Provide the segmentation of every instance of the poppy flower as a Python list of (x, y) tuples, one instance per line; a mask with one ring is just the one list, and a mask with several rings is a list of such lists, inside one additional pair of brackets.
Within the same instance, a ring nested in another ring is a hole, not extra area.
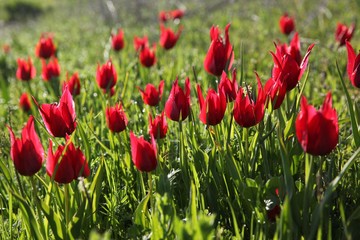
[(175, 9), (171, 11), (170, 10), (170, 14), (171, 18), (175, 20), (176, 19), (181, 19), (185, 14), (185, 10), (181, 9)]
[(62, 91), (64, 91), (66, 87), (67, 87), (70, 92), (73, 96), (79, 95), (80, 94), (80, 90), (81, 86), (79, 77), (77, 72), (75, 72), (69, 79), (68, 74), (67, 72), (66, 76), (66, 80), (63, 84), (62, 87)]
[(146, 46), (141, 49), (140, 51), (139, 58), (140, 62), (144, 67), (148, 67), (148, 68), (153, 66), (156, 62), (156, 54), (155, 56), (156, 48), (156, 44), (154, 44), (152, 48), (146, 47)]
[(11, 158), (14, 163), (15, 169), (22, 175), (27, 176), (31, 176), (38, 172), (41, 168), (43, 162), (44, 152), (40, 139), (37, 134), (34, 127), (34, 120), (33, 116), (30, 116), (26, 125), (22, 130), (22, 134), (21, 138), (16, 138), (12, 129), (8, 125), (8, 128), (10, 135), (11, 148), (10, 151)]
[(280, 18), (279, 23), (280, 29), (282, 33), (288, 35), (295, 30), (295, 23), (293, 17), (291, 17), (286, 13), (284, 13)]
[(80, 148), (75, 148), (74, 144), (71, 142), (69, 137), (67, 137), (67, 141), (65, 146), (59, 145), (54, 154), (53, 151), (53, 144), (51, 140), (49, 140), (48, 156), (47, 160), (46, 165), (47, 174), (57, 182), (62, 184), (66, 184), (70, 183), (75, 180), (79, 177), (88, 177), (90, 174), (90, 170), (86, 159)]
[(16, 77), (20, 80), (24, 81), (28, 81), (32, 79), (36, 76), (36, 69), (34, 66), (30, 57), (29, 56), (27, 60), (23, 59), (17, 59), (18, 67), (16, 73)]
[(166, 50), (168, 50), (174, 47), (178, 40), (182, 31), (183, 27), (181, 26), (178, 30), (176, 34), (175, 34), (171, 28), (166, 28), (162, 23), (160, 26), (161, 32), (160, 36), (160, 40), (159, 42), (162, 47)]
[(146, 85), (145, 90), (143, 90), (139, 87), (137, 87), (141, 94), (144, 103), (150, 106), (154, 106), (158, 105), (161, 99), (163, 93), (164, 85), (164, 80), (161, 80), (157, 90), (156, 87), (152, 84), (150, 84), (150, 83)]
[(42, 60), (42, 77), (45, 81), (49, 81), (53, 78), (58, 77), (60, 74), (60, 66), (58, 62), (57, 58), (53, 57), (47, 64), (45, 60)]
[(149, 116), (149, 134), (153, 136), (154, 138), (159, 139), (165, 138), (167, 133), (168, 127), (165, 115), (164, 116), (164, 112), (162, 112), (161, 115), (156, 116), (154, 119), (152, 117), (150, 113)]
[(347, 41), (351, 42), (350, 41), (354, 34), (355, 29), (355, 25), (354, 23), (349, 27), (341, 23), (338, 23), (337, 26), (335, 33), (335, 39), (339, 44), (339, 46), (341, 46), (345, 45), (345, 42)]
[(31, 109), (31, 103), (29, 97), (27, 93), (23, 93), (20, 98), (19, 103), (20, 108), (24, 111), (27, 112), (29, 112)]
[(360, 62), (360, 54), (356, 55), (356, 54), (350, 42), (346, 41), (347, 52), (348, 56), (347, 70), (348, 76), (353, 86), (360, 88), (360, 68), (359, 70)]
[(111, 60), (108, 60), (106, 63), (101, 66), (98, 65), (96, 75), (96, 80), (99, 87), (103, 90), (107, 92), (112, 88), (114, 87), (117, 81), (117, 75), (116, 70)]
[(182, 88), (179, 87), (178, 82), (178, 78), (176, 78), (175, 82), (174, 82), (168, 98), (165, 104), (165, 113), (168, 118), (174, 121), (178, 121), (182, 120), (182, 121), (186, 119), (190, 112), (190, 82), (189, 78), (186, 78), (185, 83), (185, 93)]
[(63, 92), (59, 103), (45, 104), (39, 105), (33, 97), (34, 101), (39, 109), (40, 114), (42, 118), (46, 128), (51, 135), (55, 137), (64, 137), (68, 134), (69, 135), (75, 130), (76, 126), (76, 116), (74, 102), (71, 94), (67, 88)]
[(299, 56), (301, 60), (299, 48), (300, 44), (299, 42), (298, 33), (295, 33), (294, 37), (292, 40), (289, 48), (285, 45), (279, 45), (275, 44), (276, 49), (276, 53), (271, 52), (273, 57), (274, 65), (272, 72), (272, 77), (274, 81), (281, 81), (282, 84), (286, 86), (286, 90), (289, 91), (296, 87), (297, 84), (301, 78), (306, 68), (308, 63), (308, 59), (314, 44), (309, 45), (307, 52), (299, 64)]
[(197, 86), (197, 91), (200, 108), (200, 116), (199, 114), (200, 121), (207, 125), (215, 125), (219, 124), (222, 120), (224, 116), (226, 109), (226, 96), (223, 90), (221, 88), (218, 94), (214, 89), (208, 88), (206, 99), (204, 100), (201, 89), (199, 83)]
[(145, 36), (142, 38), (135, 36), (133, 40), (133, 43), (135, 51), (138, 51), (146, 47), (149, 47), (148, 37), (146, 36)]
[(117, 133), (122, 131), (125, 130), (128, 123), (128, 121), (124, 111), (121, 104), (117, 103), (114, 107), (107, 107), (106, 110), (106, 122), (108, 127), (112, 132), (116, 132)]
[(124, 34), (123, 30), (119, 28), (118, 31), (117, 35), (111, 34), (111, 41), (112, 47), (115, 51), (119, 51), (123, 49), (124, 47)]
[(305, 97), (302, 97), (301, 102), (300, 111), (296, 119), (295, 125), (297, 138), (303, 149), (306, 152), (313, 155), (319, 155), (323, 156), (329, 154), (336, 146), (338, 142), (339, 133), (338, 118), (336, 111), (332, 106), (332, 102), (331, 93), (329, 92), (326, 97), (320, 110), (316, 110), (312, 105), (309, 105)]
[(156, 169), (157, 165), (157, 152), (156, 145), (155, 141), (153, 137), (151, 137), (151, 143), (145, 141), (143, 137), (142, 136), (138, 138), (132, 133), (134, 132), (130, 132), (130, 133), (131, 155), (133, 163), (139, 171), (146, 172), (150, 172)]
[(235, 120), (240, 126), (248, 128), (257, 124), (263, 119), (264, 115), (264, 110), (265, 106), (266, 96), (261, 83), (259, 76), (255, 72), (258, 86), (258, 90), (257, 99), (253, 96), (248, 91), (245, 97), (243, 88), (240, 88), (237, 94), (233, 111)]
[(220, 81), (220, 82), (218, 86), (218, 92), (223, 91), (224, 91), (225, 94), (227, 99), (227, 102), (231, 102), (236, 99), (236, 97), (238, 90), (238, 85), (236, 79), (236, 69), (233, 69), (232, 76), (232, 82), (228, 77), (224, 70), (221, 76)]
[(48, 59), (53, 56), (55, 56), (56, 49), (54, 44), (53, 41), (53, 36), (50, 34), (42, 34), (37, 44), (36, 43), (35, 52), (36, 56), (43, 59)]
[[(231, 68), (234, 58), (234, 56), (229, 38), (229, 32), (230, 24), (227, 24), (225, 28), (225, 38), (221, 37), (219, 28), (212, 26), (210, 32), (211, 43), (205, 58), (204, 63), (204, 67), (207, 72), (211, 74), (216, 76), (220, 76), (224, 70), (225, 71)], [(227, 64), (228, 64), (227, 69), (225, 69)]]

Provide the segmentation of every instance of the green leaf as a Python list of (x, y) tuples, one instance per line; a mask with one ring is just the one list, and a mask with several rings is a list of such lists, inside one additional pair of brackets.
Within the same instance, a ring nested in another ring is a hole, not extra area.
[(40, 201), (39, 207), (40, 205), (41, 209), (41, 210), (44, 215), (47, 219), (51, 229), (54, 235), (55, 239), (64, 239), (64, 237), (63, 233), (65, 232), (65, 228), (64, 221), (63, 222), (59, 214), (54, 211), (51, 207), (47, 205), (45, 201)]

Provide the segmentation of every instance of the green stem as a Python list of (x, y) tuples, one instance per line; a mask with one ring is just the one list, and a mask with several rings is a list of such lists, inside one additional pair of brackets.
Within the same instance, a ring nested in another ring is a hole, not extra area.
[(304, 236), (308, 236), (309, 224), (309, 204), (311, 200), (311, 194), (313, 186), (313, 178), (312, 178), (314, 166), (313, 161), (313, 157), (308, 154), (305, 154), (305, 188), (303, 202), (303, 228)]
[(15, 173), (19, 186), (19, 187), (22, 197), (25, 197), (24, 190), (23, 192), (22, 182), (21, 181), (18, 173), (16, 169), (15, 171)]
[(40, 211), (40, 204), (39, 200), (37, 196), (37, 188), (36, 183), (33, 175), (32, 177), (31, 175), (30, 180), (32, 185), (33, 191), (33, 200), (35, 203), (35, 210), (37, 214), (39, 223), (41, 229), (42, 235), (43, 235), (45, 239), (47, 235), (46, 234), (44, 223), (44, 221), (42, 221), (43, 218)]
[(69, 188), (68, 184), (65, 184), (64, 187), (64, 195), (65, 209), (65, 213), (66, 229), (66, 239), (70, 239), (68, 230), (69, 226), (70, 219), (69, 206)]
[(148, 172), (148, 176), (149, 188), (149, 196), (150, 202), (151, 212), (153, 215), (154, 211), (154, 207), (153, 194), (152, 196), (153, 189), (152, 174), (151, 172)]

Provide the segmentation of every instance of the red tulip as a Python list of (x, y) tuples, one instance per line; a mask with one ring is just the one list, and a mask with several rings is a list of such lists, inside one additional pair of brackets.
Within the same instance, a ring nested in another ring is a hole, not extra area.
[(158, 105), (161, 99), (163, 92), (164, 84), (164, 80), (161, 80), (157, 91), (156, 87), (152, 84), (147, 84), (144, 91), (142, 89), (138, 87), (138, 89), (140, 92), (144, 103), (150, 106), (154, 106)]
[(350, 42), (346, 41), (347, 52), (348, 54), (348, 59), (347, 68), (348, 76), (353, 86), (360, 88), (360, 71), (358, 71), (360, 66), (360, 54), (356, 55), (356, 54)]
[(285, 97), (286, 93), (286, 85), (282, 84), (281, 81), (276, 81), (272, 78), (269, 78), (265, 85), (264, 90), (267, 96), (268, 96), (272, 103), (272, 108), (274, 109), (278, 109), (281, 105)]
[(27, 93), (23, 93), (20, 98), (19, 103), (20, 108), (24, 111), (27, 112), (29, 112), (31, 109), (31, 103), (29, 97)]
[(160, 25), (161, 31), (159, 44), (165, 49), (168, 50), (174, 47), (178, 39), (179, 38), (183, 28), (182, 25), (178, 30), (176, 35), (171, 28), (167, 28), (163, 25), (162, 24)]
[(67, 72), (66, 76), (66, 80), (63, 84), (62, 87), (62, 91), (64, 91), (66, 87), (67, 87), (70, 92), (73, 96), (79, 95), (80, 93), (80, 87), (81, 89), (80, 80), (77, 72), (75, 72), (69, 79), (68, 74)]
[(176, 10), (166, 11), (160, 11), (159, 14), (159, 21), (163, 23), (164, 23), (171, 19), (175, 20), (176, 19), (180, 19), (184, 16), (185, 12), (184, 10), (180, 9), (174, 9)]
[(42, 34), (36, 46), (35, 51), (36, 56), (40, 57), (38, 58), (48, 59), (53, 56), (55, 56), (56, 49), (54, 44), (53, 42), (53, 38), (51, 34)]
[(107, 107), (106, 110), (106, 122), (109, 129), (113, 132), (117, 133), (122, 131), (125, 130), (128, 123), (128, 121), (124, 111), (121, 104), (117, 103), (114, 107)]
[(300, 46), (297, 33), (296, 32), (289, 48), (285, 45), (279, 45), (275, 44), (276, 49), (276, 53), (271, 52), (273, 57), (274, 65), (272, 72), (272, 77), (275, 81), (279, 81), (286, 86), (286, 90), (289, 91), (293, 89), (301, 78), (306, 68), (308, 63), (308, 59), (314, 44), (310, 45), (304, 57), (300, 64), (298, 61), (300, 55), (298, 47)]
[(132, 133), (134, 132), (130, 132), (130, 136), (131, 152), (132, 160), (138, 170), (145, 172), (150, 172), (156, 169), (157, 165), (157, 154), (156, 145), (155, 141), (153, 137), (151, 137), (151, 145), (149, 142), (145, 141), (143, 137), (138, 138)]
[(301, 145), (304, 151), (313, 155), (321, 155), (321, 156), (329, 154), (336, 146), (338, 142), (339, 133), (338, 118), (336, 111), (332, 106), (332, 102), (331, 93), (329, 92), (326, 97), (322, 106), (318, 112), (312, 105), (308, 105), (306, 98), (303, 96), (301, 100), (301, 108), (299, 113), (296, 119), (295, 125), (297, 138)]
[(274, 222), (276, 221), (276, 217), (280, 216), (281, 212), (281, 209), (279, 205), (275, 205), (272, 209), (268, 208), (266, 209), (267, 217), (269, 221)]
[(181, 19), (185, 14), (185, 10), (181, 9), (177, 9), (170, 11), (170, 15), (172, 19)]
[(142, 50), (143, 48), (148, 47), (149, 47), (148, 37), (146, 36), (142, 37), (144, 38), (140, 38), (136, 36), (135, 35), (133, 42), (135, 50), (136, 51)]
[(169, 96), (167, 102), (166, 100), (165, 109), (165, 113), (167, 117), (174, 121), (185, 120), (189, 114), (190, 112), (190, 82), (189, 78), (186, 78), (185, 85), (185, 94), (183, 90), (183, 89), (180, 88), (178, 84), (178, 78), (176, 78), (175, 82), (174, 82)]
[(236, 79), (236, 69), (233, 69), (232, 76), (232, 80), (231, 82), (224, 70), (221, 76), (220, 82), (218, 86), (218, 92), (224, 91), (225, 94), (227, 99), (227, 102), (231, 102), (236, 99), (236, 97), (238, 90), (238, 85)]
[(45, 81), (49, 81), (53, 78), (58, 77), (60, 74), (60, 65), (58, 64), (58, 60), (54, 57), (47, 63), (47, 65), (45, 60), (42, 60), (42, 77)]
[(159, 139), (165, 138), (168, 128), (167, 122), (163, 111), (161, 114), (161, 115), (156, 116), (154, 120), (152, 118), (151, 114), (149, 114), (149, 134), (153, 136), (154, 138)]
[(114, 66), (113, 65), (111, 60), (108, 60), (107, 63), (106, 63), (100, 67), (99, 64), (98, 64), (96, 76), (96, 80), (99, 87), (107, 92), (112, 88), (114, 87), (117, 81), (117, 74)]
[(40, 114), (42, 118), (46, 128), (51, 135), (55, 137), (65, 137), (67, 133), (69, 135), (76, 129), (76, 116), (74, 102), (71, 94), (67, 88), (63, 92), (59, 103), (46, 104), (42, 104), (40, 107), (34, 98), (34, 100), (39, 109)]
[(282, 33), (288, 35), (295, 30), (295, 23), (293, 18), (287, 15), (289, 14), (285, 13), (280, 18), (279, 23), (280, 29)]
[(245, 97), (244, 95), (243, 88), (240, 88), (236, 98), (233, 112), (235, 121), (241, 126), (247, 128), (255, 125), (259, 123), (263, 119), (264, 115), (264, 110), (265, 106), (266, 96), (261, 83), (259, 76), (255, 73), (257, 78), (258, 86), (258, 92), (256, 102), (249, 91)]
[(37, 134), (34, 127), (34, 119), (31, 115), (26, 125), (23, 129), (21, 138), (16, 138), (11, 128), (8, 127), (10, 134), (11, 147), (10, 154), (15, 166), (16, 170), (22, 175), (27, 176), (31, 176), (38, 172), (41, 168), (44, 155), (44, 151), (40, 139)]
[[(224, 70), (226, 71), (231, 68), (234, 58), (234, 56), (229, 38), (229, 32), (230, 24), (227, 24), (225, 28), (225, 40), (220, 35), (220, 31), (218, 27), (213, 26), (210, 30), (211, 43), (204, 61), (204, 67), (207, 72), (216, 76), (220, 76)], [(228, 65), (228, 69), (224, 69), (226, 68), (227, 63)]]
[(355, 30), (355, 26), (354, 22), (350, 27), (347, 27), (346, 25), (339, 23), (338, 22), (335, 34), (335, 39), (339, 44), (339, 46), (341, 46), (345, 45), (346, 40), (349, 41), (350, 41), (353, 36)]
[(17, 59), (18, 67), (16, 72), (16, 76), (19, 80), (28, 81), (32, 79), (36, 76), (36, 69), (34, 66), (30, 57), (28, 57), (28, 60), (22, 59)]
[(148, 68), (152, 66), (156, 63), (156, 58), (155, 54), (156, 48), (156, 44), (154, 44), (151, 50), (150, 48), (145, 46), (145, 47), (141, 49), (139, 56), (140, 62), (144, 67), (148, 67)]
[(69, 137), (67, 137), (67, 142), (65, 146), (59, 145), (55, 153), (53, 153), (52, 145), (54, 145), (50, 139), (49, 142), (48, 157), (46, 165), (47, 174), (57, 182), (63, 184), (71, 183), (71, 182), (79, 177), (88, 177), (90, 174), (90, 170), (87, 161), (80, 148), (75, 148), (74, 144), (71, 142)]
[(168, 12), (164, 11), (160, 11), (159, 14), (158, 19), (159, 17), (159, 21), (164, 23), (168, 21), (171, 16), (170, 16)]
[(199, 117), (202, 122), (207, 125), (215, 125), (219, 124), (222, 120), (224, 116), (226, 109), (226, 96), (223, 90), (222, 90), (218, 93), (213, 89), (209, 88), (207, 94), (205, 101), (201, 90), (199, 83), (197, 86), (197, 92), (199, 101), (200, 109), (200, 113)]
[(112, 47), (115, 51), (119, 51), (123, 49), (124, 47), (124, 34), (123, 30), (119, 28), (118, 31), (118, 33), (116, 35), (112, 34), (111, 35), (112, 40), (111, 38)]

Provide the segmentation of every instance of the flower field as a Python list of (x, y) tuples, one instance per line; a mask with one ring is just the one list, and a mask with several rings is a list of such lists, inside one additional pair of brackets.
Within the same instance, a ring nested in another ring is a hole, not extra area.
[(359, 131), (360, 115), (359, 101), (360, 73), (359, 36), (356, 23), (360, 5), (360, 1), (287, 1), (283, 0), (231, 1), (68, 1), (19, 0), (0, 3), (0, 120), (3, 124), (0, 141), (0, 239), (358, 239), (360, 222), (360, 135)]

